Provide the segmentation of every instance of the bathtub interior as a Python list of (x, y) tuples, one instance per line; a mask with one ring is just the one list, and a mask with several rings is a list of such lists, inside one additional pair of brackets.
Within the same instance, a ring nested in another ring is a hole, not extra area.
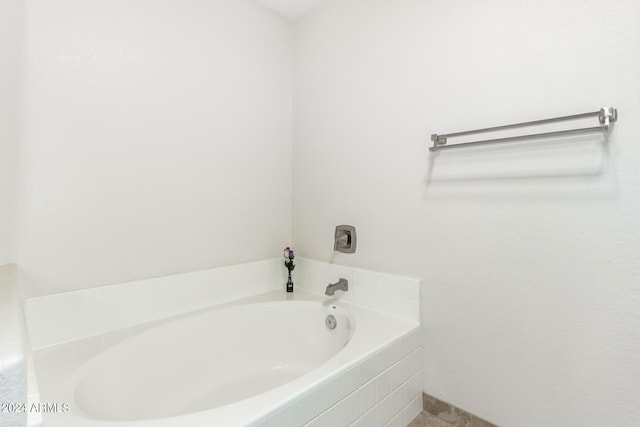
[[(74, 400), (80, 410), (92, 418), (115, 421), (145, 420), (170, 417), (198, 412), (230, 404), (267, 391), (300, 377), (326, 361), (346, 346), (353, 332), (354, 322), (345, 309), (310, 301), (285, 301), (279, 302), (244, 304), (234, 307), (210, 311), (182, 318), (151, 329), (100, 354), (75, 372)], [(337, 327), (331, 330), (325, 326), (325, 317), (330, 314), (337, 319)]]

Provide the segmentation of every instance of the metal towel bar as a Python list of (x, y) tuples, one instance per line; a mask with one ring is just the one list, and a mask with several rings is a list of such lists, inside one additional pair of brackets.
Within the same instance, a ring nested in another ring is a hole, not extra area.
[[(598, 111), (527, 122), (473, 130), (440, 135), (438, 134), (431, 134), (431, 140), (434, 145), (428, 149), (433, 152), (448, 149), (513, 142), (526, 140), (543, 139), (564, 136), (597, 133), (603, 133), (608, 131), (610, 122), (615, 122), (618, 117), (617, 110), (611, 106), (607, 108), (603, 108)], [(540, 133), (501, 138), (483, 140), (446, 145), (448, 138), (451, 138), (475, 134), (498, 131), (529, 126), (534, 126), (564, 121), (588, 118), (591, 117), (598, 117), (600, 126)]]

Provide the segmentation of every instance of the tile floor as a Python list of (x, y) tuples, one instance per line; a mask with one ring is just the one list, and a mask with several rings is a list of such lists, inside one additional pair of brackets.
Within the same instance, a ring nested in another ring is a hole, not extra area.
[(455, 425), (442, 420), (431, 414), (423, 411), (407, 426), (410, 427), (452, 427)]
[(419, 415), (408, 427), (499, 427), (470, 413), (438, 399), (432, 396), (423, 393), (423, 406), (424, 410)]

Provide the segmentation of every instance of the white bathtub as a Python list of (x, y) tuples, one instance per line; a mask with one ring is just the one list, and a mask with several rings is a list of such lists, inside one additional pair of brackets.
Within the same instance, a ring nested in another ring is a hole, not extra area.
[[(71, 411), (45, 414), (45, 425), (51, 427), (233, 426), (256, 425), (299, 426), (310, 423), (333, 425), (348, 425), (376, 406), (384, 404), (389, 411), (401, 412), (421, 395), (420, 344), (417, 323), (302, 292), (295, 292), (295, 300), (290, 300), (281, 292), (273, 292), (243, 303), (204, 311), (163, 322), (116, 345), (82, 363), (56, 375), (45, 375), (40, 379), (43, 402), (69, 403)], [(329, 314), (337, 320), (336, 329), (329, 329), (324, 322)], [(361, 403), (373, 391), (370, 405)], [(379, 381), (389, 390), (381, 394)], [(349, 412), (345, 405), (352, 400)]]
[[(189, 316), (143, 333), (112, 348), (77, 370), (71, 383), (78, 408), (91, 418), (116, 421), (155, 419), (189, 414), (225, 406), (267, 391), (301, 376), (328, 360), (345, 346), (351, 336), (353, 321), (345, 310), (308, 301), (281, 301), (236, 306)], [(331, 314), (337, 321), (337, 326), (330, 330), (325, 324), (325, 318)]]

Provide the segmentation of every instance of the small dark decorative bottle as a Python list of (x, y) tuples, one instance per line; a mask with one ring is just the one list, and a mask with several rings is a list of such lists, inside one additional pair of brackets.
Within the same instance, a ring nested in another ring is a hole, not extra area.
[(288, 280), (286, 286), (286, 292), (291, 293), (293, 292), (293, 282), (291, 277), (291, 273), (289, 271)]

